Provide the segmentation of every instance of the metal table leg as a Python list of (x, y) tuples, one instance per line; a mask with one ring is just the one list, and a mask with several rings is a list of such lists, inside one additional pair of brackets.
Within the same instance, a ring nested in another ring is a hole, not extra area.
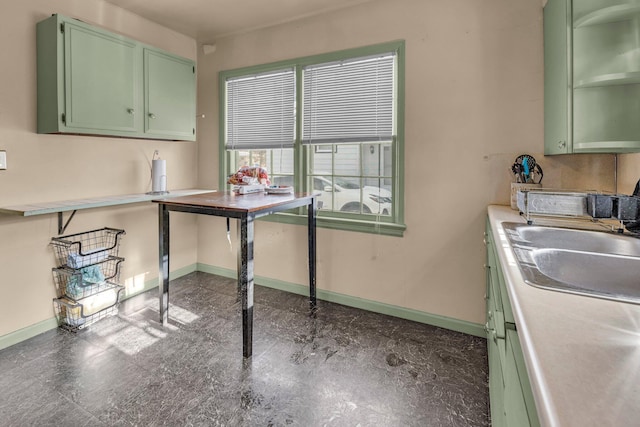
[(159, 306), (160, 320), (163, 325), (167, 325), (168, 321), (169, 284), (169, 211), (165, 204), (159, 204), (159, 285)]
[(316, 198), (312, 198), (308, 208), (308, 231), (309, 271), (309, 284), (310, 308), (313, 312), (317, 307), (316, 294)]
[(242, 303), (243, 344), (243, 355), (246, 359), (252, 355), (253, 308), (254, 278), (253, 266), (254, 262), (253, 257), (254, 235), (254, 219), (253, 215), (245, 215), (239, 221), (239, 231), (238, 270), (238, 282)]

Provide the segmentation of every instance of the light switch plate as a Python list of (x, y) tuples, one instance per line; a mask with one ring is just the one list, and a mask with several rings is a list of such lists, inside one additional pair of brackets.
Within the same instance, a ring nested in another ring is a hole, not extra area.
[(6, 151), (2, 150), (0, 152), (0, 170), (6, 170), (7, 168)]

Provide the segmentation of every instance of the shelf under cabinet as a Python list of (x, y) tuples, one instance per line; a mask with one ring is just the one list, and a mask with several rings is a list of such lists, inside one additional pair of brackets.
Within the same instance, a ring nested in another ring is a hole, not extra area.
[(578, 28), (592, 25), (596, 25), (632, 19), (636, 17), (640, 12), (640, 5), (636, 4), (624, 4), (622, 5), (616, 5), (597, 10), (587, 14), (579, 18), (574, 21), (574, 28)]
[(574, 85), (574, 89), (608, 86), (632, 84), (640, 84), (640, 72), (625, 72), (619, 73), (606, 74), (595, 76), (585, 79), (578, 80)]

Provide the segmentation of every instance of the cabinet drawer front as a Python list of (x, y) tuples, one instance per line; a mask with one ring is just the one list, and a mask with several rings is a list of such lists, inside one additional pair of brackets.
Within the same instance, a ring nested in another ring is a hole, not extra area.
[(507, 289), (506, 284), (502, 270), (499, 263), (497, 265), (497, 283), (499, 287), (499, 291), (501, 296), (502, 308), (504, 315), (504, 321), (513, 329), (515, 329), (515, 321), (511, 305), (509, 298)]
[(503, 370), (505, 365), (506, 343), (505, 339), (506, 335), (506, 330), (504, 327), (504, 320), (502, 313), (491, 307), (487, 314), (487, 322), (485, 326), (487, 334), (486, 334), (488, 349), (490, 356), (498, 360), (501, 370)]
[(502, 300), (500, 287), (499, 282), (499, 272), (498, 261), (494, 250), (493, 249), (493, 241), (492, 238), (487, 246), (487, 266), (489, 270), (489, 274), (492, 296), (495, 302), (496, 308), (497, 306), (501, 312), (502, 310)]

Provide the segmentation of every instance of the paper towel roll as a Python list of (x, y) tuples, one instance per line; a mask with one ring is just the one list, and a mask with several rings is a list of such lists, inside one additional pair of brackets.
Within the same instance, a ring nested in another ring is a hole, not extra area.
[(158, 160), (152, 160), (152, 192), (166, 192), (167, 190), (166, 162), (166, 160), (156, 159)]

